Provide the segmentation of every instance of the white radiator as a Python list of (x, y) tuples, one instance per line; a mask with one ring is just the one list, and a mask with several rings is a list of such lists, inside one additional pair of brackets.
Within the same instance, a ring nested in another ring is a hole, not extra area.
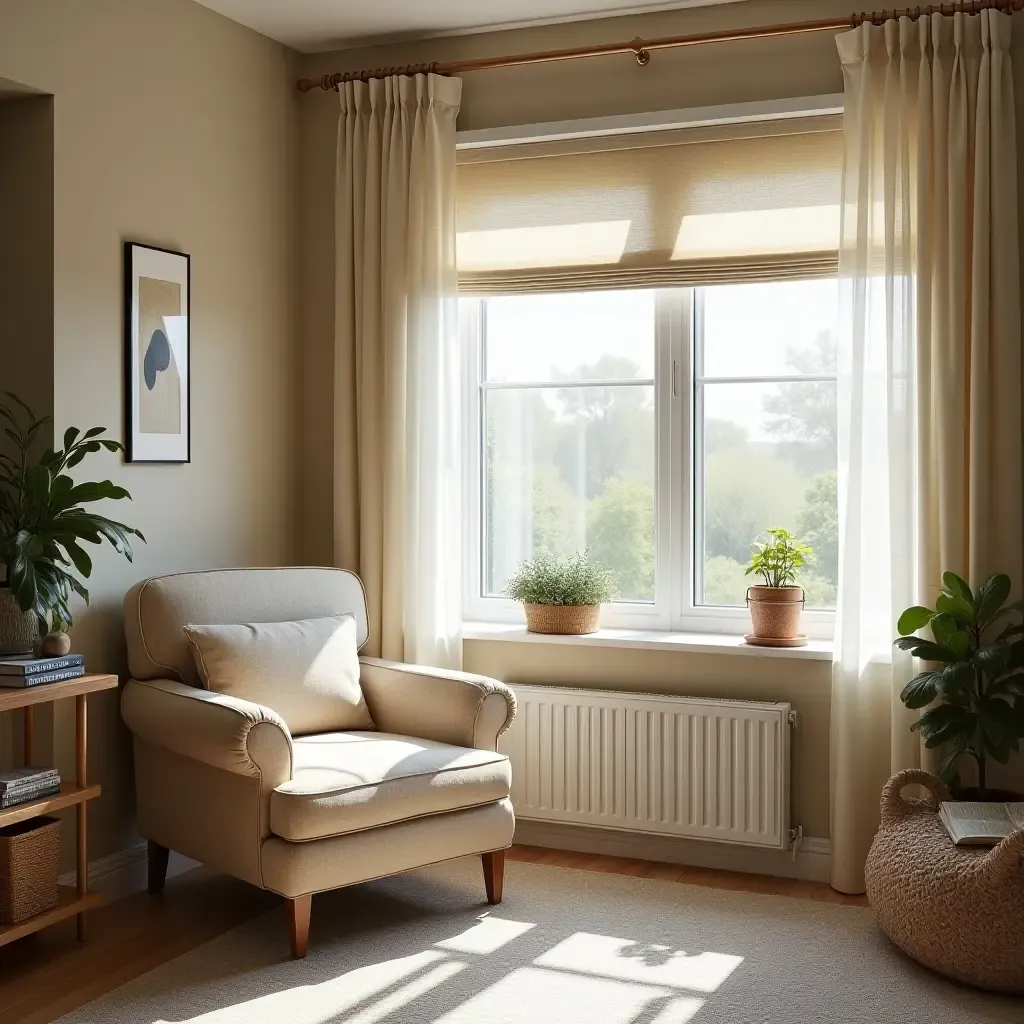
[(539, 686), (514, 685), (519, 711), (499, 747), (512, 761), (512, 797), (517, 817), (783, 849), (789, 846), (791, 708), (788, 703), (726, 701)]

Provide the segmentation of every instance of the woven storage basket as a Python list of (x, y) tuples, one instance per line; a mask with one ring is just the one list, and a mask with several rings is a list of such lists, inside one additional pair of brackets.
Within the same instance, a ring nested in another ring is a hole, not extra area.
[(60, 844), (60, 820), (53, 818), (39, 817), (0, 829), (0, 924), (9, 925), (18, 923), (57, 906)]
[(577, 635), (596, 632), (599, 628), (600, 605), (543, 605), (524, 603), (524, 607), (528, 631), (547, 634)]
[[(948, 794), (938, 778), (920, 769), (900, 771), (884, 787), (881, 799), (881, 824), (864, 865), (867, 896), (881, 928), (897, 946), (925, 966), (970, 985), (1024, 996), (1024, 828), (1019, 829), (993, 848), (953, 845), (936, 811)], [(901, 790), (908, 784), (920, 784), (932, 793), (928, 800), (901, 796)]]

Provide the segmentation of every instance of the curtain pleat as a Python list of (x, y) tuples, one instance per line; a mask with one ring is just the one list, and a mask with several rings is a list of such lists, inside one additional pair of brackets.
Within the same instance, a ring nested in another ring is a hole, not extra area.
[(461, 80), (431, 75), (416, 75), (342, 84), (337, 158), (335, 360), (335, 458), (357, 461), (357, 494), (351, 492), (352, 472), (335, 472), (335, 542), (337, 563), (360, 572), (367, 595), (370, 630), (367, 650), (390, 659), (458, 668), (461, 662), (461, 530), (460, 367), (457, 321), (457, 273), (455, 263), (455, 124), (461, 96)]

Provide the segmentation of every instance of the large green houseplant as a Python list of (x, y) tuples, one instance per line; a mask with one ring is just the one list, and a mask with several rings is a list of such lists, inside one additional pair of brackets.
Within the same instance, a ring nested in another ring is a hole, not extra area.
[(93, 427), (84, 432), (72, 427), (65, 432), (61, 450), (47, 449), (37, 456), (40, 435), (50, 418), (37, 418), (29, 407), (16, 396), (8, 392), (0, 403), (0, 423), (10, 444), (0, 455), (0, 563), (4, 564), (0, 599), (14, 600), (21, 611), (33, 617), (42, 631), (64, 629), (72, 623), (70, 603), (73, 593), (88, 601), (88, 592), (78, 577), (89, 578), (93, 562), (81, 543), (98, 544), (107, 541), (128, 560), (132, 559), (131, 536), (145, 539), (139, 530), (85, 509), (83, 505), (105, 499), (130, 499), (130, 492), (108, 480), (75, 483), (68, 471), (79, 465), (88, 456), (103, 449), (113, 452), (124, 451), (121, 442), (103, 436), (104, 427)]
[[(900, 697), (910, 709), (928, 708), (910, 728), (920, 731), (928, 748), (950, 744), (939, 768), (940, 776), (951, 789), (960, 790), (959, 763), (964, 756), (974, 760), (977, 767), (978, 790), (961, 791), (961, 795), (983, 799), (1000, 798), (988, 788), (987, 771), (990, 760), (1005, 765), (1024, 737), (1024, 624), (1021, 620), (1024, 602), (1007, 603), (1012, 584), (1005, 574), (990, 575), (975, 592), (956, 573), (946, 572), (934, 609), (921, 606), (910, 607), (899, 617), (896, 646), (931, 665), (908, 682)], [(928, 626), (932, 640), (914, 635)]]

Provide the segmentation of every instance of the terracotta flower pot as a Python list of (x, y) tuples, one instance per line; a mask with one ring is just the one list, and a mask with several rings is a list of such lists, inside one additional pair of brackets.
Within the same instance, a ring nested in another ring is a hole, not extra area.
[(752, 622), (752, 635), (758, 638), (784, 640), (796, 639), (800, 634), (800, 623), (805, 597), (803, 589), (797, 586), (773, 587), (759, 585), (748, 588), (747, 600)]
[(523, 603), (528, 631), (537, 633), (567, 635), (579, 635), (596, 632), (599, 628), (600, 605), (543, 605)]

